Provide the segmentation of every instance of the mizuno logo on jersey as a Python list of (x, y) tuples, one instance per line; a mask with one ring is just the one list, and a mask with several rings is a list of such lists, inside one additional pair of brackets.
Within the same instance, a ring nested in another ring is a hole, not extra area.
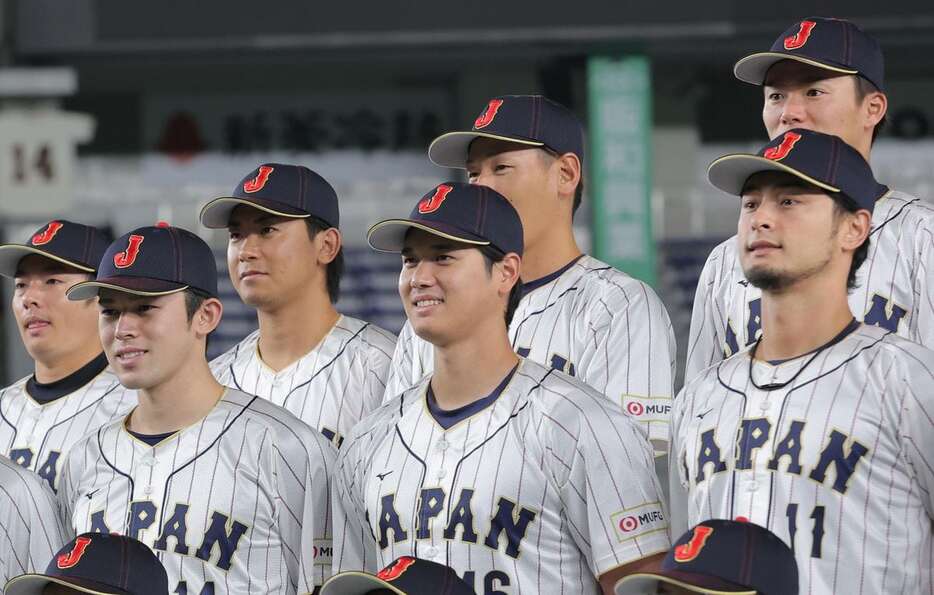
[[(242, 538), (249, 530), (248, 526), (230, 518), (217, 510), (213, 512), (197, 549), (189, 546), (188, 516), (189, 504), (175, 503), (173, 512), (163, 523), (159, 536), (153, 544), (152, 549), (158, 551), (171, 551), (180, 555), (193, 556), (224, 570), (229, 570)], [(129, 514), (128, 528), (125, 534), (136, 539), (141, 539), (140, 533), (151, 528), (159, 516), (157, 507), (152, 501), (138, 500), (131, 503)], [(91, 514), (91, 531), (105, 533), (113, 533), (105, 522), (103, 510)]]
[[(773, 452), (767, 463), (767, 470), (774, 472), (779, 470), (796, 475), (806, 474), (808, 478), (823, 485), (832, 471), (833, 480), (831, 488), (842, 494), (846, 493), (849, 482), (861, 459), (869, 452), (869, 448), (835, 429), (828, 434), (817, 461), (808, 471), (802, 463), (801, 456), (805, 421), (791, 421), (787, 430), (774, 446), (768, 448)], [(748, 470), (753, 468), (753, 461), (769, 454), (756, 452), (771, 439), (773, 428), (771, 422), (765, 418), (742, 419), (736, 437), (736, 458), (730, 461), (724, 460), (721, 448), (716, 438), (716, 429), (712, 428), (700, 433), (699, 449), (696, 455), (695, 486), (715, 474), (731, 470)]]
[[(381, 549), (387, 548), (391, 542), (398, 543), (410, 539), (410, 532), (414, 532), (414, 538), (418, 540), (432, 540), (432, 523), (437, 517), (449, 519), (443, 530), (443, 537), (447, 540), (459, 539), (464, 542), (475, 544), (480, 543), (494, 550), (502, 549), (509, 557), (519, 558), (521, 544), (531, 523), (535, 521), (537, 513), (502, 497), (498, 500), (496, 510), (487, 523), (485, 535), (482, 537), (475, 532), (474, 514), (472, 504), (474, 489), (462, 489), (457, 499), (448, 502), (447, 495), (442, 488), (426, 488), (421, 490), (414, 522), (403, 522), (395, 506), (395, 493), (381, 496), (380, 509), (377, 519), (377, 539)], [(445, 504), (453, 504), (453, 508), (447, 514), (441, 514), (448, 508)]]

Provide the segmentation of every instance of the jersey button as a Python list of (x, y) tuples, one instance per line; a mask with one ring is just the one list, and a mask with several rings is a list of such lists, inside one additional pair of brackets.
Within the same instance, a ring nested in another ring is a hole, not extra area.
[(442, 480), (446, 475), (446, 471), (444, 468), (440, 468), (437, 473), (437, 476), (438, 480)]
[(767, 401), (762, 401), (759, 406), (760, 410), (764, 412), (765, 411), (769, 410), (770, 406), (771, 408), (771, 404), (770, 402), (766, 400)]
[(438, 449), (438, 450), (443, 451), (449, 448), (450, 444), (445, 438), (441, 438), (437, 443), (436, 445)]
[(759, 483), (757, 481), (753, 480), (748, 483), (746, 488), (748, 492), (753, 492), (757, 491), (759, 487)]
[(425, 553), (428, 559), (429, 558), (433, 558), (437, 556), (439, 552), (438, 548), (433, 546), (426, 548)]
[(143, 490), (144, 495), (147, 497), (151, 496), (153, 492), (153, 486), (149, 485), (147, 485)]

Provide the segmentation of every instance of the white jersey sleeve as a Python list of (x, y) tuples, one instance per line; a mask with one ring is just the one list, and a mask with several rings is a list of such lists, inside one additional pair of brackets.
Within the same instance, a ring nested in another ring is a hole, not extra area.
[(598, 577), (615, 568), (667, 549), (668, 539), (666, 519), (660, 486), (654, 472), (653, 454), (635, 423), (626, 419), (594, 391), (588, 391), (586, 403), (565, 402), (546, 414), (542, 438), (543, 451), (547, 454), (545, 462), (558, 490), (573, 538), (587, 559), (594, 576)]
[(4, 584), (13, 577), (24, 573), (43, 572), (52, 557), (67, 541), (54, 495), (49, 487), (41, 478), (17, 465), (7, 458), (0, 455), (0, 584)]
[(686, 384), (704, 369), (724, 358), (724, 341), (723, 332), (726, 326), (726, 308), (723, 302), (724, 293), (720, 286), (729, 276), (722, 271), (724, 266), (732, 265), (734, 259), (730, 253), (735, 250), (735, 237), (718, 245), (712, 250), (705, 263), (699, 278), (695, 293), (689, 335), (684, 380)]
[(900, 403), (900, 410), (893, 413), (893, 418), (899, 420), (897, 426), (900, 433), (900, 442), (904, 445), (905, 455), (922, 494), (924, 506), (928, 516), (934, 524), (934, 392), (934, 352), (903, 341), (900, 345), (902, 357), (897, 358), (898, 370), (894, 375), (893, 384), (901, 389), (903, 394), (891, 403)]
[(605, 277), (603, 283), (591, 283), (582, 287), (570, 321), (577, 330), (569, 352), (578, 351), (573, 375), (608, 398), (637, 423), (656, 448), (657, 453), (666, 453), (669, 430), (668, 424), (675, 371), (676, 347), (673, 329), (666, 309), (654, 291), (646, 284), (621, 274)]

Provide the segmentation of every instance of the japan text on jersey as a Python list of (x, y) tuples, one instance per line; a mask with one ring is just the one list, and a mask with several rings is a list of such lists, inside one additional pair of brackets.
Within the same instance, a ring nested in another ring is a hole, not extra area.
[(751, 368), (756, 384), (778, 386), (772, 390), (759, 389), (749, 380), (750, 359), (745, 351), (704, 372), (688, 385), (676, 399), (673, 415), (672, 472), (672, 509), (683, 508), (688, 515), (674, 524), (676, 531), (709, 518), (744, 517), (771, 530), (791, 546), (796, 555), (803, 593), (928, 593), (932, 588), (934, 481), (934, 353), (877, 327), (860, 325), (840, 342), (821, 351), (776, 365), (756, 361)]
[(612, 569), (668, 548), (666, 515), (655, 475), (651, 449), (634, 424), (592, 389), (557, 371), (524, 360), (494, 403), (444, 430), (426, 406), (427, 380), (375, 411), (356, 428), (340, 452), (333, 499), (335, 519), (335, 571), (355, 568), (378, 569), (401, 555), (414, 555), (451, 566), (480, 593), (511, 592), (547, 592), (558, 584), (574, 585), (583, 593), (598, 593), (596, 577)]
[(152, 447), (129, 434), (121, 420), (104, 427), (79, 442), (65, 462), (59, 499), (76, 534), (89, 531), (121, 533), (142, 541), (157, 553), (178, 593), (307, 593), (330, 575), (330, 545), (329, 478), (336, 451), (329, 441), (285, 410), (262, 399), (230, 389), (203, 420), (180, 431)]
[(52, 490), (57, 490), (62, 462), (72, 445), (89, 432), (125, 415), (137, 404), (136, 392), (123, 387), (111, 371), (105, 370), (90, 382), (72, 393), (45, 404), (38, 402), (29, 395), (25, 378), (0, 391), (0, 451), (16, 463), (35, 472), (48, 482)]
[[(661, 301), (649, 286), (585, 254), (560, 271), (526, 287), (509, 329), (510, 340), (519, 355), (576, 377), (608, 398), (639, 424), (643, 432), (662, 450), (667, 442), (676, 353), (675, 340), (669, 317)], [(384, 401), (390, 399), (416, 383), (433, 370), (432, 346), (415, 335), (407, 322), (400, 333), (393, 359), (393, 366)]]
[[(885, 329), (929, 348), (934, 348), (934, 221), (934, 208), (913, 197), (897, 191), (890, 191), (878, 201), (873, 212), (869, 251), (866, 260), (857, 272), (857, 287), (851, 291), (848, 300), (854, 316), (866, 323)], [(705, 368), (752, 345), (761, 334), (761, 292), (746, 280), (736, 255), (735, 236), (713, 249), (698, 281), (692, 317), (685, 377), (688, 381)]]
[(264, 364), (258, 351), (259, 330), (252, 333), (229, 351), (212, 361), (211, 368), (220, 383), (266, 398), (275, 404), (286, 408), (307, 424), (321, 432), (339, 447), (350, 430), (365, 414), (379, 406), (383, 396), (396, 336), (372, 324), (347, 316), (341, 316), (330, 331), (312, 351), (277, 373)]

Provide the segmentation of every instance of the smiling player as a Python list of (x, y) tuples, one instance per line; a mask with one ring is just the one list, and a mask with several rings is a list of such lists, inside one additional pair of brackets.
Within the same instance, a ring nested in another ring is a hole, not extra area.
[(96, 228), (64, 220), (53, 220), (39, 229), (23, 244), (0, 245), (0, 275), (13, 278), (14, 288), (11, 309), (24, 346), (34, 362), (33, 374), (0, 391), (0, 451), (18, 464), (39, 474), (53, 489), (57, 489), (61, 462), (73, 444), (89, 431), (123, 415), (136, 404), (135, 392), (124, 388), (108, 368), (97, 330), (97, 308), (95, 300), (69, 301), (65, 292), (71, 287), (92, 277), (107, 246), (104, 235)]
[(217, 274), (213, 254), (205, 242), (188, 231), (165, 225), (136, 229), (110, 245), (95, 279), (70, 288), (68, 298), (79, 301), (99, 295), (101, 339), (109, 361), (123, 384), (139, 391), (139, 405), (126, 417), (97, 430), (77, 444), (65, 462), (59, 499), (75, 532), (116, 532), (138, 539), (154, 550), (165, 566), (174, 593), (308, 593), (330, 574), (329, 476), (335, 453), (332, 443), (287, 411), (258, 397), (224, 387), (215, 380), (205, 359), (206, 337), (220, 322), (222, 307), (217, 297)]

